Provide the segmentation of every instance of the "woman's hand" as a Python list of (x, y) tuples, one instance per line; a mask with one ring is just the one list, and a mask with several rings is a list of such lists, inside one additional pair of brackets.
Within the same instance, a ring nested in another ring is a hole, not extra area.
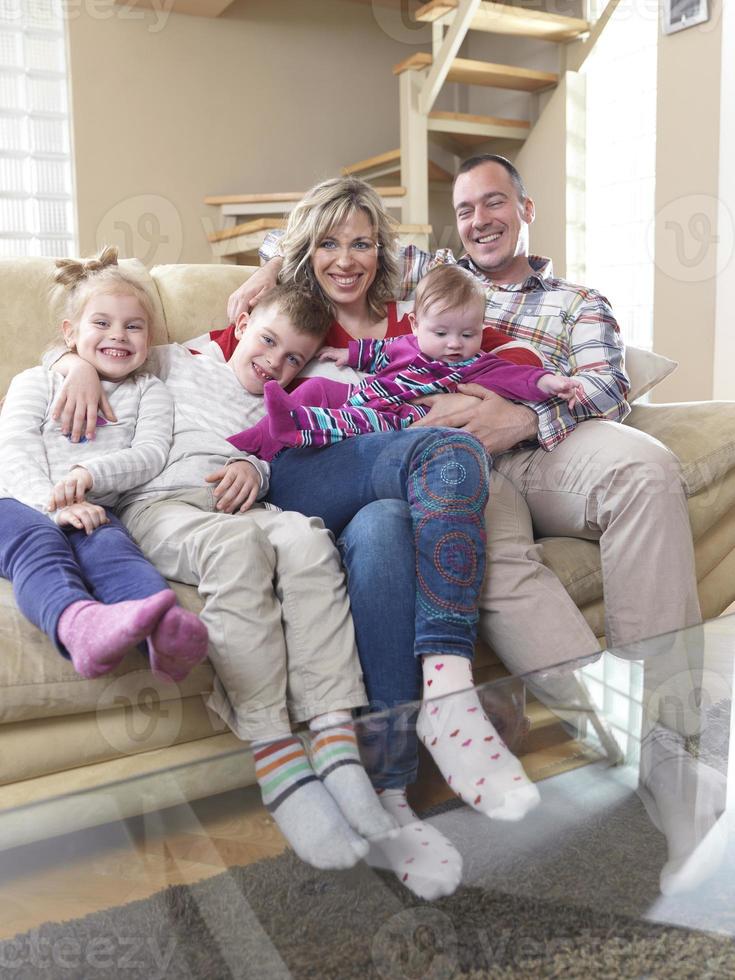
[(47, 505), (49, 512), (54, 512), (57, 508), (61, 508), (84, 502), (86, 494), (93, 487), (93, 479), (89, 471), (82, 467), (78, 466), (73, 468), (65, 478), (57, 483), (53, 489)]
[(91, 534), (95, 529), (104, 524), (109, 523), (109, 519), (103, 507), (86, 502), (75, 503), (60, 510), (57, 520), (59, 526), (69, 525), (85, 531), (87, 535)]
[(245, 512), (252, 506), (256, 499), (261, 486), (259, 473), (255, 466), (246, 460), (237, 460), (209, 475), (204, 479), (209, 483), (215, 482), (218, 484), (214, 491), (214, 495), (217, 499), (216, 509), (224, 513)]
[(74, 354), (65, 355), (66, 378), (52, 411), (52, 419), (60, 421), (62, 434), (67, 435), (71, 434), (71, 441), (77, 444), (83, 434), (89, 442), (95, 438), (98, 414), (102, 414), (109, 422), (116, 422), (117, 419), (102, 388), (98, 374), (94, 367)]
[(538, 417), (533, 410), (509, 401), (477, 384), (458, 385), (458, 394), (444, 394), (415, 399), (417, 403), (431, 407), (429, 414), (413, 424), (420, 426), (435, 426), (461, 429), (476, 437), (483, 445), (488, 453), (501, 453), (511, 448), (519, 442), (536, 438), (538, 428)]
[(235, 323), (241, 313), (248, 312), (255, 307), (262, 295), (276, 284), (279, 273), (283, 263), (282, 257), (274, 257), (246, 280), (228, 299), (227, 312), (229, 323)]
[(348, 365), (349, 355), (349, 350), (346, 348), (338, 348), (325, 346), (318, 352), (317, 356), (320, 361), (330, 361), (341, 367)]

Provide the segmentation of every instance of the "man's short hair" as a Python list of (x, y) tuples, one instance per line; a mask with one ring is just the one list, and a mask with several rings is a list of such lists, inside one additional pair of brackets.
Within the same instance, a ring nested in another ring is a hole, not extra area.
[(273, 309), (287, 318), (298, 332), (309, 335), (321, 341), (325, 338), (332, 324), (332, 314), (320, 299), (301, 286), (290, 283), (282, 283), (273, 287), (264, 294), (255, 308), (255, 312)]
[(477, 304), (479, 318), (484, 314), (486, 297), (484, 288), (478, 280), (462, 267), (451, 264), (444, 264), (435, 267), (420, 280), (416, 290), (414, 312), (419, 317), (431, 308), (440, 313)]
[(495, 163), (503, 167), (510, 176), (520, 201), (525, 201), (528, 196), (523, 180), (519, 172), (509, 160), (501, 155), (495, 154), (482, 154), (468, 158), (461, 163), (454, 180), (455, 184), (458, 177), (462, 174), (469, 172), (486, 163)]

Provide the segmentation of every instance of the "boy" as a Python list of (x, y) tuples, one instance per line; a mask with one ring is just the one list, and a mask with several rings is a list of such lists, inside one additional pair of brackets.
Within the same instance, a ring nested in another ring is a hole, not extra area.
[[(388, 834), (395, 824), (382, 808), (359, 761), (349, 709), (366, 703), (344, 581), (337, 550), (319, 520), (255, 505), (268, 491), (268, 464), (233, 449), (225, 438), (246, 419), (254, 422), (263, 415), (263, 386), (270, 380), (286, 386), (316, 352), (329, 328), (330, 315), (317, 300), (291, 287), (275, 287), (249, 318), (241, 317), (237, 326), (238, 348), (228, 364), (214, 346), (200, 357), (176, 344), (152, 349), (148, 367), (169, 387), (175, 406), (173, 444), (163, 473), (123, 497), (120, 516), (143, 551), (165, 576), (197, 587), (205, 603), (200, 617), (210, 631), (210, 659), (216, 671), (215, 689), (208, 702), (241, 739), (250, 739), (264, 802), (298, 856), (317, 867), (348, 867), (367, 854), (368, 844), (362, 837)], [(288, 709), (295, 720), (311, 722), (311, 763), (300, 740), (291, 734)], [(66, 367), (80, 374), (80, 365), (65, 358)]]
[(270, 460), (284, 447), (326, 446), (363, 433), (401, 430), (429, 412), (413, 399), (457, 390), (457, 384), (474, 382), (515, 400), (544, 400), (553, 394), (565, 398), (572, 407), (583, 389), (580, 381), (533, 367), (510, 363), (500, 354), (482, 352), (485, 298), (481, 285), (460, 267), (444, 265), (430, 271), (417, 288), (414, 314), (409, 314), (413, 334), (384, 341), (366, 340), (351, 342), (348, 350), (324, 348), (319, 357), (372, 374), (357, 386), (312, 377), (289, 396), (280, 384), (266, 384), (264, 396), (269, 415), (254, 427), (229, 438), (238, 449), (256, 453), (261, 459)]

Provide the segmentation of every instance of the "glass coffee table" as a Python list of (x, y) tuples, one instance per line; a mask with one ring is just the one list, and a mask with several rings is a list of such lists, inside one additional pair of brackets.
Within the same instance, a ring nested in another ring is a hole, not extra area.
[[(725, 616), (695, 628), (604, 653), (596, 661), (484, 684), (478, 689), (484, 708), (540, 790), (540, 804), (519, 821), (491, 820), (451, 794), (423, 749), (420, 782), (411, 799), (435, 840), (442, 839), (460, 862), (456, 890), (431, 901), (412, 892), (380, 843), (372, 842), (367, 858), (344, 870), (320, 870), (301, 861), (289, 847), (253, 785), (195, 801), (185, 799), (194, 768), (212, 761), (182, 766), (0, 813), (0, 977), (147, 978), (418, 978), (735, 977), (735, 853), (729, 838), (733, 795), (729, 785), (735, 616)], [(405, 708), (357, 720), (368, 764), (387, 771), (400, 744), (412, 735), (412, 713)], [(232, 765), (251, 771), (249, 751), (228, 753)], [(150, 801), (178, 796), (180, 804), (158, 811)]]

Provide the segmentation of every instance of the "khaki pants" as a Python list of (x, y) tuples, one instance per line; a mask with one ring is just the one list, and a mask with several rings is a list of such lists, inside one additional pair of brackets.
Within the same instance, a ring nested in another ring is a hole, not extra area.
[(211, 488), (180, 492), (167, 498), (130, 505), (121, 516), (143, 552), (167, 578), (196, 586), (205, 604), (201, 616), (209, 631), (210, 657), (218, 682), (208, 704), (241, 739), (277, 738), (290, 730), (289, 715), (298, 722), (329, 711), (366, 704), (345, 583), (337, 549), (319, 519), (256, 507), (243, 514), (228, 515), (213, 510), (215, 502)]
[(480, 602), (480, 634), (513, 673), (522, 673), (593, 654), (600, 648), (595, 636), (554, 573), (544, 566), (534, 536), (568, 536), (600, 541), (607, 644), (612, 647), (629, 644), (647, 637), (699, 623), (700, 619), (691, 533), (679, 461), (654, 438), (629, 427), (601, 420), (586, 421), (549, 454), (541, 449), (519, 450), (496, 457), (487, 512), (488, 569)]

